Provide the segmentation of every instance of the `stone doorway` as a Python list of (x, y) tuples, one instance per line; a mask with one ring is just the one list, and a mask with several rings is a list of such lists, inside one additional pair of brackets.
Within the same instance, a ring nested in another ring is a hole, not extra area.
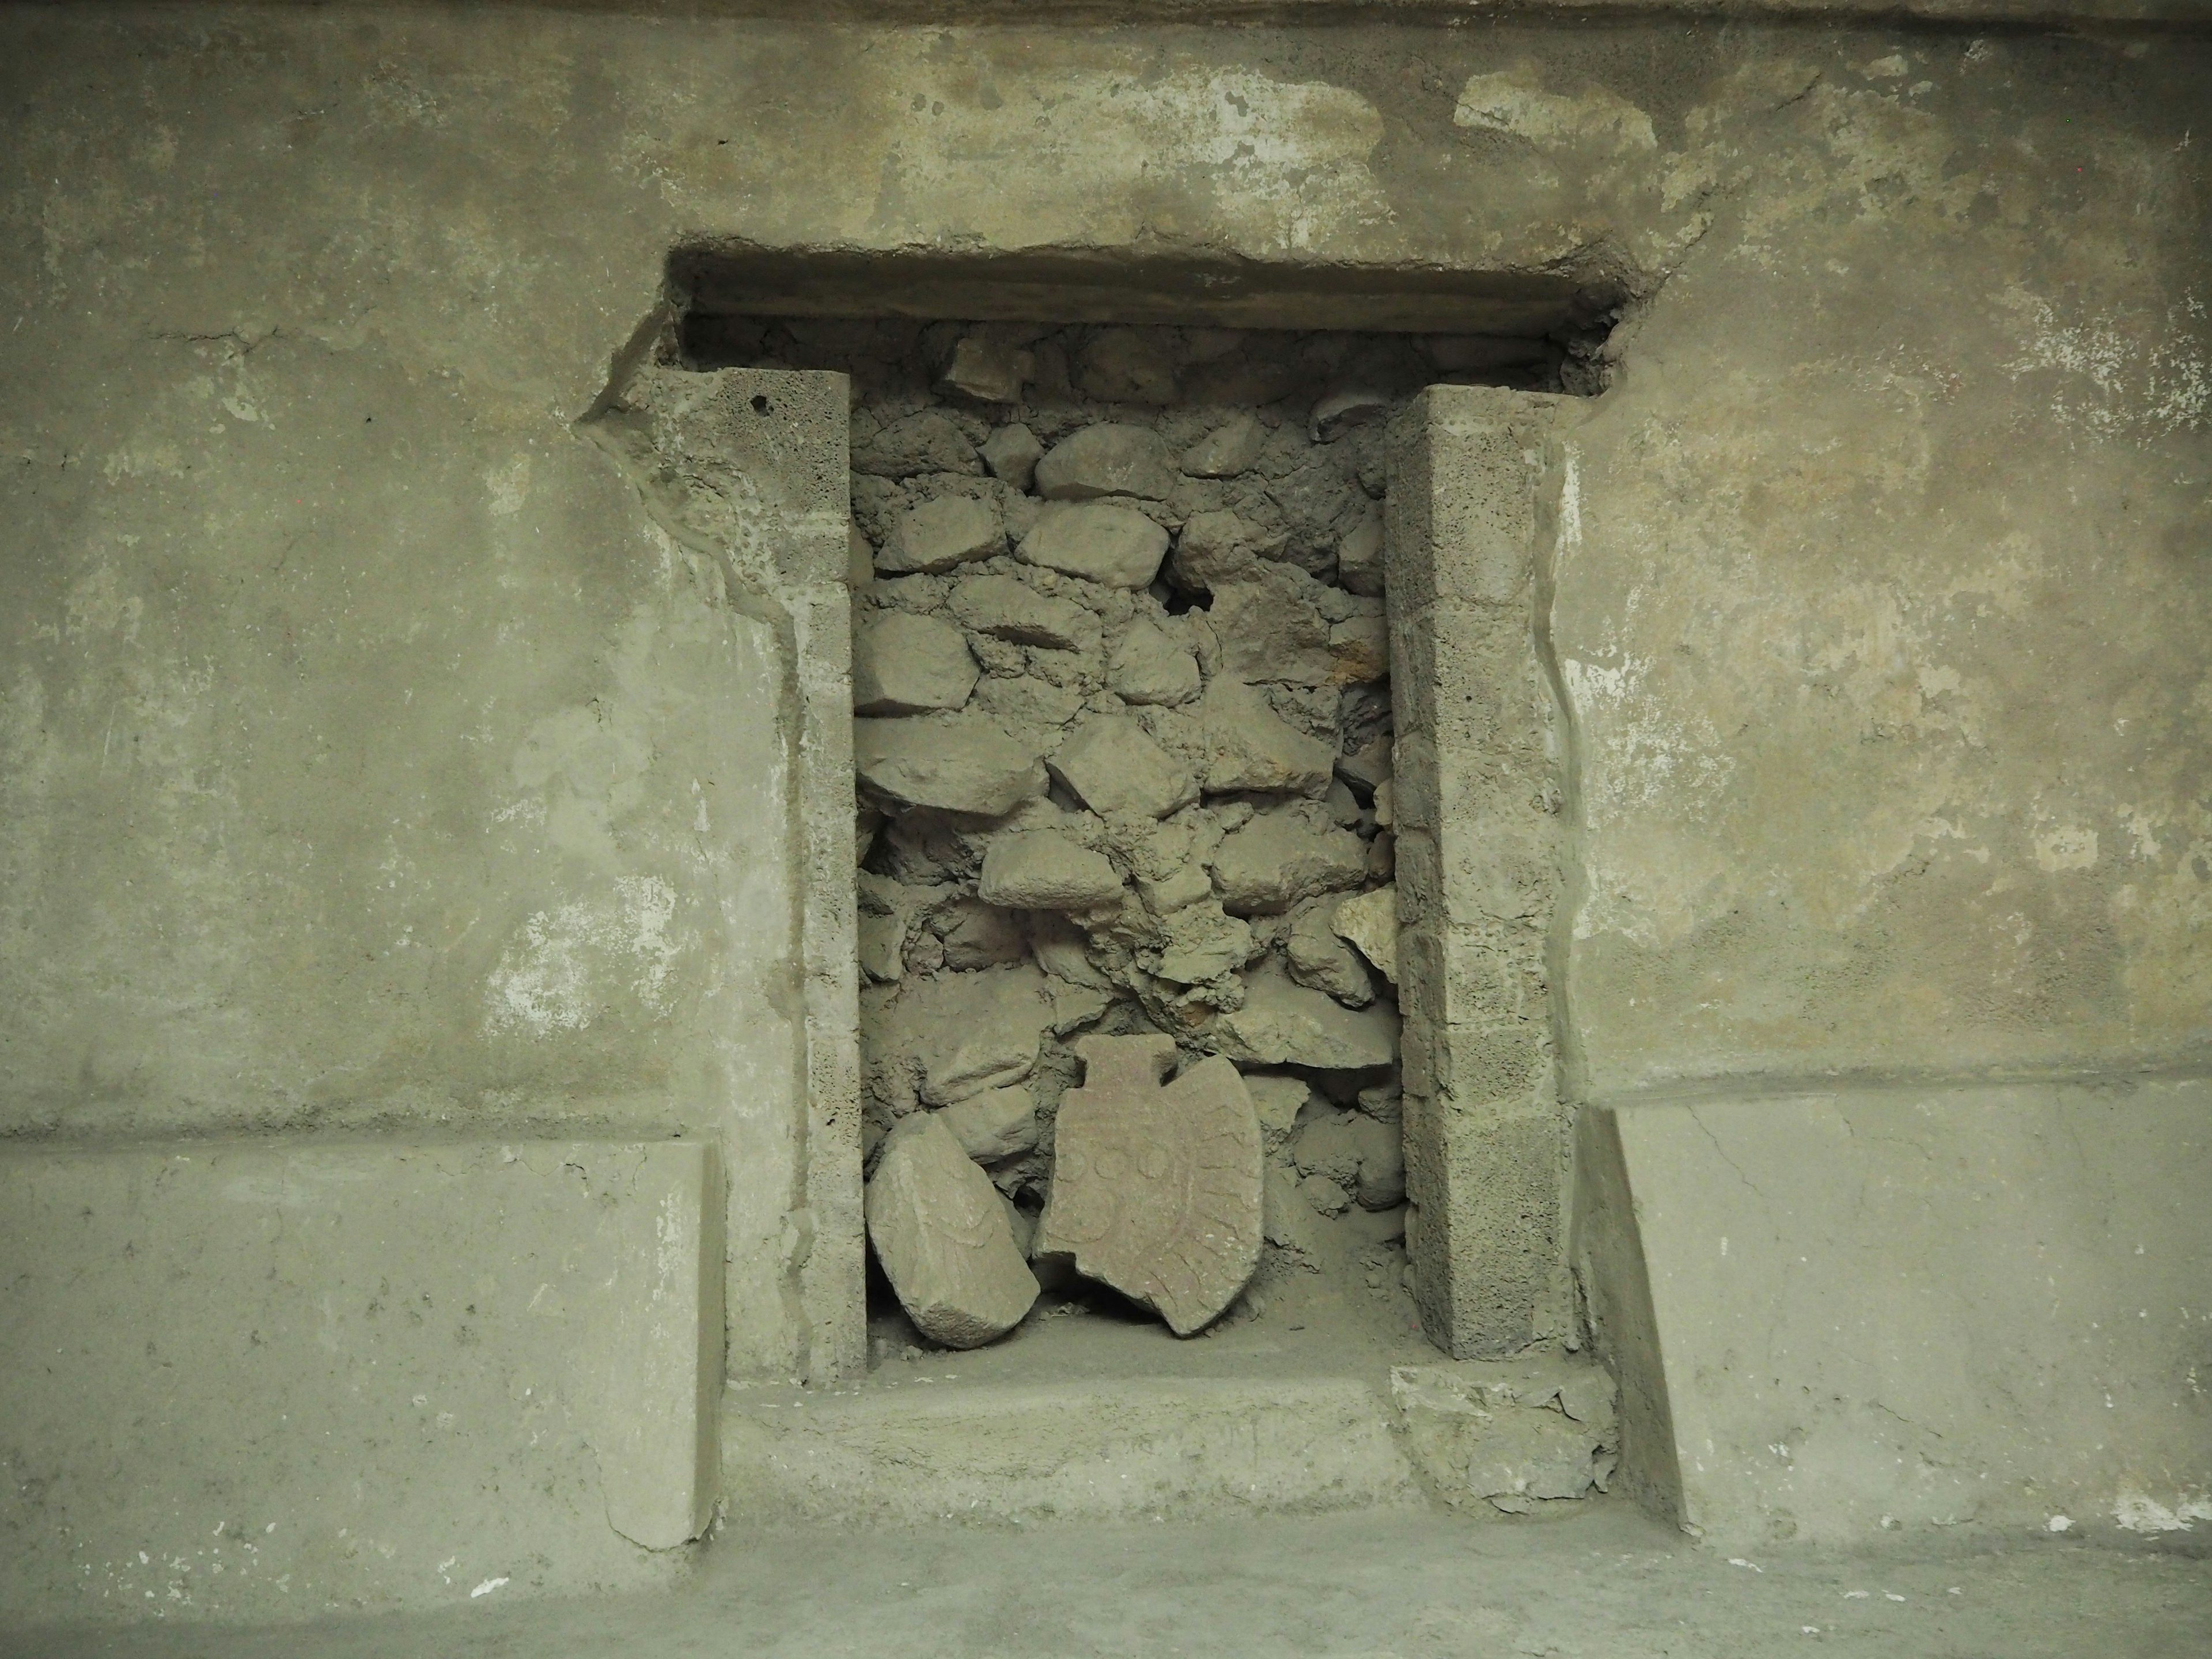
[[(1139, 1323), (1164, 1312), (1179, 1332), (1331, 1326), (1387, 1342), (1421, 1328), (1455, 1345), (1449, 1273), (1422, 1277), (1409, 1253), (1400, 1004), (1394, 689), (1384, 556), (1393, 446), (1424, 449), (1423, 388), (1486, 387), (1553, 394), (1591, 371), (1558, 339), (1529, 335), (691, 313), (678, 344), (690, 369), (842, 374), (849, 386), (860, 1151), (872, 1186), (868, 1364), (916, 1359), (1067, 1316)], [(1173, 1309), (1140, 1264), (1106, 1272), (1050, 1236), (1061, 1098), (1149, 1036), (1160, 1073), (1190, 1073), (1210, 1058), (1257, 1117), (1259, 1189), (1214, 1198), (1243, 1217), (1184, 1237), (1185, 1218), (1154, 1216), (1152, 1250), (1206, 1256), (1215, 1293)], [(1420, 826), (1416, 873), (1433, 889), (1435, 835)], [(1417, 1111), (1435, 1095), (1427, 1048), (1415, 1057)]]

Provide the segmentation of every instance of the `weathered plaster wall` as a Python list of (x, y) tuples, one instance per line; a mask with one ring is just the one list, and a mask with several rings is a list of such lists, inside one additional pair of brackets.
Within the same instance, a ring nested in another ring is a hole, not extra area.
[(1948, 35), (1817, 50), (1803, 39), (1742, 72), (1765, 89), (1749, 107), (1692, 111), (1663, 190), (1710, 191), (1711, 226), (1648, 313), (1617, 340), (1626, 371), (1570, 443), (1573, 504), (1559, 557), (1553, 626), (1579, 736), (1583, 872), (1567, 973), (1587, 1092), (1732, 1073), (1917, 1073), (2201, 1063), (2212, 1032), (2212, 775), (2204, 651), (2212, 562), (2212, 255), (2201, 126), (2212, 76), (2200, 51), (1966, 40)]
[[(1310, 265), (1578, 271), (1657, 289), (1622, 335), (1620, 382), (1571, 428), (1553, 628), (1578, 768), (1562, 1048), (1577, 1093), (1753, 1073), (2190, 1061), (2207, 1031), (2203, 570), (2207, 532), (2205, 46), (1665, 22), (1572, 28), (949, 30), (547, 12), (71, 6), (0, 18), (0, 524), (1, 1124), (70, 1138), (349, 1122), (410, 1131), (558, 1120), (718, 1133), (732, 1177), (732, 1303), (786, 1296), (805, 1241), (775, 1224), (796, 1188), (799, 978), (773, 630), (720, 602), (714, 568), (670, 545), (610, 458), (574, 430), (686, 239), (872, 247), (1181, 247)], [(803, 1364), (797, 1328), (732, 1357), (742, 1369)]]

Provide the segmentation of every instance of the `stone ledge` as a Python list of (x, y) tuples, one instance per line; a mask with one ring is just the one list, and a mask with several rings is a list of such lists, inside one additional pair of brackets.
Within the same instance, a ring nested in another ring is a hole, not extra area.
[(2212, 1407), (2197, 1378), (2207, 1350), (2204, 1264), (2212, 1255), (2212, 1081), (1843, 1089), (1816, 1094), (1675, 1099), (1585, 1109), (1579, 1133), (1577, 1250), (1601, 1353), (1620, 1380), (1625, 1484), (1713, 1541), (1860, 1540), (1899, 1527), (1975, 1525), (2041, 1530), (2063, 1514), (2076, 1533), (2144, 1531), (2212, 1492)]
[(110, 1151), (8, 1148), (0, 1163), (0, 1619), (303, 1618), (328, 1608), (395, 1607), (665, 1582), (711, 1513), (721, 1353), (720, 1184), (712, 1149), (702, 1143), (258, 1144), (202, 1142)]

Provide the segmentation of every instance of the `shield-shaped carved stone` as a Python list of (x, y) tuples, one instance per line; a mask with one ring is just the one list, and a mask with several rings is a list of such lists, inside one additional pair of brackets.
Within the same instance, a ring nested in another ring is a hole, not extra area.
[(1171, 1038), (1156, 1036), (1086, 1037), (1073, 1045), (1087, 1067), (1085, 1085), (1062, 1094), (1058, 1110), (1052, 1185), (1035, 1249), (1073, 1257), (1077, 1270), (1158, 1311), (1177, 1335), (1188, 1335), (1215, 1319), (1242, 1290), (1256, 1267), (1262, 1235), (1262, 1146), (1255, 1107), (1242, 1078), (1228, 1060), (1208, 1057), (1164, 1085), (1176, 1052)]

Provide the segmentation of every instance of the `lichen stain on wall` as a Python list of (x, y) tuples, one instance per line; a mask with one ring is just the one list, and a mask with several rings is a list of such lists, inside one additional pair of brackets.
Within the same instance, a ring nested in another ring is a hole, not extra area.
[(665, 987), (682, 945), (669, 935), (676, 906), (675, 889), (659, 877), (618, 878), (611, 890), (534, 913), (508, 941), (487, 985), (489, 1017), (494, 1025), (518, 1026), (541, 1036), (558, 1029), (580, 1030), (591, 1024), (608, 1000), (628, 994), (648, 1017), (666, 1013)]

